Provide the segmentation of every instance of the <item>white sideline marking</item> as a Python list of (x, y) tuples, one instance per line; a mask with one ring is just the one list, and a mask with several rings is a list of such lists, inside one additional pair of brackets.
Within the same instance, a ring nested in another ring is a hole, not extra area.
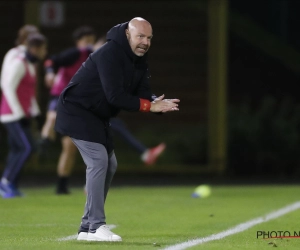
[(280, 217), (295, 210), (300, 209), (300, 202), (297, 202), (270, 213), (262, 217), (259, 217), (249, 221), (239, 224), (236, 226), (229, 229), (216, 234), (213, 234), (209, 236), (192, 240), (191, 240), (173, 245), (165, 248), (162, 250), (182, 250), (207, 242), (215, 240), (219, 240), (231, 235), (242, 232), (254, 226)]
[[(57, 239), (57, 241), (67, 241), (76, 239), (78, 235), (76, 234), (74, 235), (72, 235), (65, 237)], [(112, 224), (110, 225), (106, 225), (110, 228), (108, 229), (113, 229), (117, 227), (116, 225)]]

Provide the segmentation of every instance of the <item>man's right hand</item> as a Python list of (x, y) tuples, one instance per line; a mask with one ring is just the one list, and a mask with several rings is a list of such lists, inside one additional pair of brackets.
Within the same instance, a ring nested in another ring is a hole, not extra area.
[(45, 78), (45, 83), (48, 88), (51, 88), (52, 87), (54, 83), (55, 75), (53, 72), (48, 72), (50, 73), (46, 73)]
[(162, 95), (154, 100), (151, 104), (151, 106), (150, 111), (153, 112), (157, 113), (161, 112), (164, 113), (172, 111), (179, 111), (178, 104), (181, 101), (178, 99), (163, 99), (164, 97), (164, 95)]

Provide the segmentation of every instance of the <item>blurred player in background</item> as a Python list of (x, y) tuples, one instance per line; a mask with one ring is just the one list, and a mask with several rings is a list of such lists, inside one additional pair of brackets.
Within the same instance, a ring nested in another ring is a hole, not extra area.
[[(164, 151), (166, 147), (165, 143), (161, 143), (157, 146), (152, 148), (147, 148), (143, 143), (133, 136), (129, 130), (126, 127), (125, 123), (119, 118), (114, 117), (110, 119), (110, 122), (112, 130), (118, 135), (140, 155), (141, 159), (145, 164), (149, 166), (155, 164), (158, 158)], [(106, 40), (105, 36), (101, 36), (97, 41), (94, 46), (94, 51), (95, 51), (101, 47), (106, 41)]]
[(12, 198), (22, 195), (18, 189), (18, 180), (19, 174), (25, 163), (32, 151), (34, 146), (30, 129), (30, 122), (31, 118), (36, 116), (40, 113), (36, 98), (35, 90), (37, 78), (36, 73), (36, 64), (45, 58), (47, 51), (47, 44), (46, 39), (43, 35), (34, 32), (29, 35), (27, 33), (26, 47), (18, 51), (10, 51), (10, 57), (6, 57), (6, 62), (10, 65), (3, 65), (3, 71), (1, 77), (1, 85), (2, 95), (0, 107), (0, 119), (7, 131), (9, 150), (6, 165), (0, 183), (0, 193), (3, 198)]
[(3, 75), (7, 74), (4, 72), (9, 69), (11, 65), (10, 64), (11, 60), (17, 57), (18, 56), (22, 55), (25, 53), (27, 44), (26, 44), (28, 36), (33, 33), (38, 33), (39, 31), (37, 27), (33, 25), (24, 25), (23, 27), (19, 29), (18, 34), (18, 36), (15, 43), (16, 43), (16, 47), (13, 48), (8, 51), (5, 56), (3, 60), (2, 68), (1, 70), (1, 74)]
[[(93, 50), (93, 46), (96, 39), (96, 34), (93, 28), (86, 26), (82, 26), (75, 30), (73, 34), (73, 38), (75, 43), (75, 47), (66, 50), (57, 55), (51, 56), (45, 63), (46, 74), (45, 79), (46, 84), (50, 89), (51, 98), (48, 106), (48, 110), (45, 123), (42, 129), (41, 135), (42, 139), (40, 143), (40, 148), (42, 155), (47, 148), (50, 142), (55, 140), (55, 134), (54, 127), (56, 116), (56, 107), (59, 96), (63, 89), (66, 87), (70, 80), (82, 64)], [(68, 179), (74, 166), (75, 156), (77, 149), (70, 138), (66, 136), (61, 137), (62, 151), (60, 155), (57, 168), (58, 180), (56, 191), (57, 194), (69, 194), (68, 185)]]

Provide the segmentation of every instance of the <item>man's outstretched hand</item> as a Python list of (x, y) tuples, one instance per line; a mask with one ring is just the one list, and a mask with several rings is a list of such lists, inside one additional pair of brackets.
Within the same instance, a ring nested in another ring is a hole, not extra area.
[(151, 104), (151, 106), (150, 111), (153, 112), (157, 113), (160, 112), (164, 113), (172, 111), (179, 111), (178, 104), (181, 101), (178, 99), (164, 99), (165, 96), (163, 95), (154, 100)]

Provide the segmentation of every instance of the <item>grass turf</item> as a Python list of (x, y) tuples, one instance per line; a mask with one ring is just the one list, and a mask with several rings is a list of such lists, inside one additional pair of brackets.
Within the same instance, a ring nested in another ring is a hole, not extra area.
[[(118, 225), (113, 231), (123, 237), (123, 243), (79, 242), (75, 240), (63, 241), (57, 241), (60, 238), (76, 234), (82, 213), (85, 200), (82, 188), (74, 189), (71, 196), (57, 196), (53, 194), (53, 188), (47, 188), (23, 189), (27, 197), (7, 200), (0, 199), (0, 249), (70, 249), (74, 250), (83, 249), (158, 249), (188, 240), (206, 236), (220, 232), (238, 224), (266, 214), (297, 201), (299, 197), (299, 188), (295, 186), (213, 186), (213, 193), (208, 199), (190, 198), (194, 187), (117, 187), (111, 188), (106, 205), (107, 223)], [(191, 248), (192, 249), (225, 250), (242, 249), (257, 250), (272, 249), (273, 245), (267, 243), (274, 242), (280, 249), (300, 249), (300, 239), (290, 239), (264, 240), (256, 238), (256, 230), (273, 231), (283, 230), (300, 231), (299, 224), (300, 209), (271, 221), (260, 224), (244, 232), (230, 236), (224, 239), (205, 243)]]

